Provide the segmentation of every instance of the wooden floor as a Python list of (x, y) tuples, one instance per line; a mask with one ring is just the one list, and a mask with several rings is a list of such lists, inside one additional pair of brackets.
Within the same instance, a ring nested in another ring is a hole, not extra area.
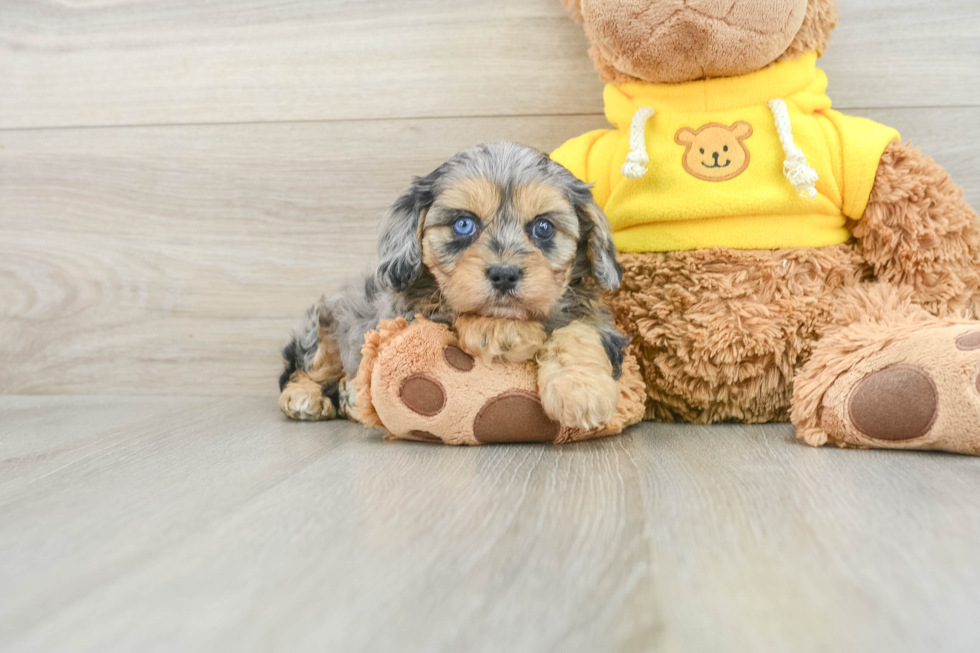
[[(373, 260), (378, 216), (417, 174), (426, 174), (459, 149), (479, 142), (513, 140), (550, 151), (569, 138), (604, 125), (601, 83), (593, 68), (581, 28), (565, 16), (559, 0), (106, 0), (68, 3), (0, 1), (0, 343), (17, 343), (0, 351), (0, 394), (271, 395), (286, 334), (309, 304)], [(841, 0), (841, 23), (824, 61), (836, 108), (893, 125), (949, 169), (975, 207), (980, 204), (980, 2), (972, 0)]]
[[(620, 438), (564, 447), (526, 446), (461, 449), (387, 442), (354, 424), (288, 424), (275, 409), (278, 350), (304, 307), (371, 263), (379, 214), (408, 184), (466, 145), (512, 139), (547, 150), (602, 124), (601, 91), (580, 27), (566, 18), (558, 0), (112, 0), (64, 2), (4, 0), (0, 4), (0, 651), (179, 651), (977, 651), (980, 631), (980, 460), (950, 455), (814, 450), (796, 443), (791, 427), (639, 425)], [(841, 23), (822, 65), (837, 109), (892, 124), (950, 170), (973, 205), (980, 206), (980, 4), (974, 0), (841, 0)]]
[(795, 442), (791, 427), (641, 425), (622, 437), (578, 445), (461, 448), (387, 441), (355, 424), (286, 423), (254, 399), (8, 397), (0, 400), (5, 435), (0, 442), (0, 647), (13, 651), (538, 651), (975, 651), (980, 637), (980, 509), (980, 461), (954, 455), (814, 450)]

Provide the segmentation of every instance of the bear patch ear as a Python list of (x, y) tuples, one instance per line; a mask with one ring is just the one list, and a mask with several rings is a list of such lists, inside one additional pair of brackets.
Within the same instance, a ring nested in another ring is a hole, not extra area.
[(731, 130), (734, 137), (741, 141), (751, 136), (753, 132), (753, 128), (749, 123), (740, 121), (731, 126)]
[(696, 136), (696, 132), (689, 128), (683, 128), (677, 132), (675, 136), (675, 142), (680, 145), (689, 146), (694, 143)]

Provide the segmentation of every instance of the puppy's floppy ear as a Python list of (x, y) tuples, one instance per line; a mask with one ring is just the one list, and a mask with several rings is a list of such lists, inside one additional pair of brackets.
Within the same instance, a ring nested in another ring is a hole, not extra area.
[(422, 262), (421, 239), (422, 223), (425, 214), (434, 201), (436, 182), (443, 172), (441, 167), (425, 177), (416, 177), (408, 190), (403, 193), (387, 211), (381, 222), (381, 233), (378, 243), (378, 255), (379, 261), (377, 271), (379, 279), (397, 291), (402, 291), (409, 287), (418, 277), (421, 271)]
[(623, 274), (622, 269), (616, 261), (616, 251), (609, 222), (605, 215), (594, 200), (589, 186), (577, 180), (571, 191), (571, 198), (580, 222), (583, 236), (587, 239), (587, 253), (591, 264), (593, 276), (601, 287), (607, 290), (618, 290)]

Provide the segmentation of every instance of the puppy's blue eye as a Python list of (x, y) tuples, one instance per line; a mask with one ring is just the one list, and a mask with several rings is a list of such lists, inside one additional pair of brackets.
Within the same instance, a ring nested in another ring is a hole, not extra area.
[(468, 237), (473, 235), (476, 230), (476, 223), (472, 218), (466, 217), (461, 217), (453, 224), (453, 230), (456, 235), (460, 237)]
[(532, 234), (534, 238), (540, 241), (546, 241), (551, 239), (554, 235), (555, 231), (555, 227), (549, 220), (536, 220), (532, 227)]

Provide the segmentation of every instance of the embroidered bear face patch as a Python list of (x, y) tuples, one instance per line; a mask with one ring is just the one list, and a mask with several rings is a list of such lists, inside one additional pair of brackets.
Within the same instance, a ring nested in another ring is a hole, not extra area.
[(675, 142), (686, 147), (683, 159), (683, 167), (690, 175), (705, 181), (727, 181), (739, 176), (748, 168), (750, 161), (750, 153), (744, 141), (753, 135), (753, 127), (747, 122), (737, 122), (729, 127), (719, 123), (710, 123), (698, 129), (682, 128), (675, 136)]

